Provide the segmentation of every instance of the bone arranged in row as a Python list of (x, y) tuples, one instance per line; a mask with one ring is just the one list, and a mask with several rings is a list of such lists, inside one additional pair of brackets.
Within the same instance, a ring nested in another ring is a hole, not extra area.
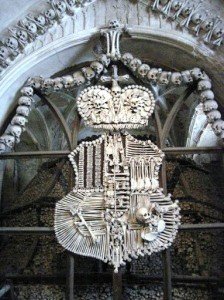
[(158, 176), (158, 164), (154, 158), (153, 157), (149, 158), (134, 158), (134, 157), (130, 159), (130, 174), (131, 190), (133, 191), (137, 190), (138, 191), (146, 190), (144, 191), (151, 190), (155, 190), (159, 187)]

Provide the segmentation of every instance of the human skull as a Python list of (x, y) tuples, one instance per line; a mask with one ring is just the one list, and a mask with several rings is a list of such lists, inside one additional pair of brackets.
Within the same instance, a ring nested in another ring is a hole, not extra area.
[(6, 39), (5, 44), (6, 46), (14, 50), (17, 50), (19, 45), (17, 39), (13, 37), (10, 37)]
[(188, 6), (184, 6), (183, 10), (181, 12), (182, 15), (186, 17), (190, 15), (190, 14), (193, 10), (193, 5), (191, 4), (186, 5)]
[(66, 3), (63, 1), (58, 1), (55, 6), (56, 6), (56, 8), (62, 15), (66, 10)]
[(15, 115), (11, 121), (11, 124), (14, 125), (19, 125), (24, 127), (27, 121), (28, 120), (24, 117), (22, 116), (18, 116), (18, 114), (16, 117)]
[(45, 12), (45, 16), (48, 20), (52, 20), (55, 19), (56, 15), (55, 11), (52, 9), (50, 9)]
[(32, 87), (31, 87), (25, 86), (27, 87), (23, 87), (20, 92), (22, 93), (20, 94), (27, 96), (31, 96), (29, 97), (33, 96), (34, 92)]
[(106, 67), (108, 67), (110, 63), (110, 58), (107, 57), (106, 54), (101, 54), (100, 56), (99, 54), (98, 60)]
[(25, 105), (29, 107), (30, 105), (31, 107), (32, 102), (31, 98), (26, 96), (21, 96), (18, 101), (18, 104), (21, 105)]
[(22, 105), (20, 106), (18, 106), (16, 110), (16, 114), (19, 115), (21, 115), (25, 117), (29, 117), (28, 116), (30, 112), (30, 110), (28, 106)]
[(8, 127), (6, 132), (9, 133), (9, 134), (14, 136), (17, 140), (17, 142), (19, 138), (23, 131), (22, 127), (21, 127), (18, 125), (11, 125), (11, 123)]
[(190, 71), (192, 76), (192, 77), (197, 80), (201, 79), (203, 77), (203, 73), (200, 68), (194, 68)]
[(0, 137), (0, 143), (2, 143), (9, 147), (9, 148), (13, 148), (13, 147), (15, 143), (15, 137), (11, 135), (7, 134), (4, 134), (4, 135)]
[(73, 76), (74, 80), (74, 84), (79, 86), (80, 85), (85, 83), (85, 78), (82, 73), (81, 71), (78, 71), (74, 73)]
[(134, 58), (130, 61), (129, 65), (130, 69), (135, 72), (141, 65), (142, 63), (140, 59)]
[(213, 100), (214, 98), (214, 92), (213, 94), (212, 90), (205, 90), (207, 91), (202, 91), (200, 94), (200, 98), (202, 102), (206, 101), (207, 100)]
[(6, 148), (5, 144), (1, 143), (0, 144), (0, 153), (2, 153), (6, 151)]
[(71, 75), (67, 75), (62, 77), (62, 81), (64, 85), (64, 87), (68, 89), (74, 86), (75, 82), (74, 84), (74, 79)]
[(44, 79), (43, 84), (44, 89), (50, 89), (52, 86), (53, 88), (54, 80), (50, 78), (46, 78), (48, 79)]
[(126, 53), (122, 55), (122, 61), (125, 65), (129, 65), (130, 63), (133, 59), (133, 55), (130, 53)]
[(8, 47), (2, 46), (0, 48), (0, 59), (5, 59), (9, 56), (9, 52), (7, 48)]
[(29, 32), (33, 34), (37, 33), (37, 25), (33, 22), (27, 22), (26, 27)]
[(120, 24), (118, 20), (111, 20), (109, 23), (109, 28), (111, 29), (115, 29), (120, 27)]
[(18, 38), (22, 43), (26, 43), (28, 40), (28, 35), (26, 31), (24, 30), (18, 30), (16, 33), (16, 35)]
[(147, 77), (150, 81), (156, 82), (158, 78), (158, 76), (162, 73), (162, 69), (153, 68), (148, 72)]
[(40, 89), (43, 83), (43, 77), (39, 76), (35, 77), (29, 78), (28, 77), (27, 84), (36, 89)]
[(136, 218), (139, 222), (144, 223), (149, 223), (149, 218), (150, 220), (151, 214), (149, 212), (149, 210), (145, 207), (140, 207), (136, 212)]
[(170, 76), (171, 76), (171, 72), (162, 71), (160, 75), (159, 74), (158, 83), (161, 84), (165, 85), (169, 84)]
[(44, 26), (46, 24), (46, 20), (44, 16), (41, 14), (36, 17), (34, 17), (34, 19), (39, 26)]
[(53, 79), (54, 83), (53, 86), (54, 90), (56, 90), (57, 91), (62, 89), (63, 87), (63, 79), (60, 77), (55, 78)]
[(223, 130), (224, 132), (224, 121), (220, 119), (220, 120), (215, 121), (212, 126), (213, 129), (216, 135), (220, 135), (222, 132)]
[(175, 85), (181, 85), (182, 81), (182, 76), (180, 72), (173, 72), (171, 75), (171, 82)]
[(103, 64), (99, 63), (101, 62), (95, 61), (91, 63), (90, 66), (96, 73), (97, 74), (99, 75), (100, 74), (103, 72), (104, 68)]
[(201, 25), (200, 25), (203, 30), (207, 32), (212, 29), (214, 22), (212, 19), (207, 19), (203, 22), (202, 23)]
[(205, 112), (211, 111), (212, 110), (216, 110), (218, 107), (218, 103), (214, 100), (208, 100), (203, 103), (203, 108)]
[(209, 123), (212, 123), (217, 120), (221, 119), (221, 113), (217, 110), (213, 110), (209, 112), (205, 115), (207, 115), (207, 119)]
[(139, 76), (144, 78), (144, 76), (145, 78), (150, 69), (149, 65), (145, 64), (142, 64), (142, 65), (138, 67), (137, 72)]
[(213, 32), (213, 37), (217, 39), (222, 37), (224, 34), (224, 28), (222, 27), (218, 27), (220, 28), (216, 28)]
[(82, 67), (82, 72), (87, 80), (89, 81), (93, 78), (95, 77), (95, 73), (93, 69), (90, 67), (84, 67), (83, 69)]
[(181, 73), (183, 81), (185, 84), (193, 82), (193, 78), (190, 71), (188, 70), (184, 71), (181, 72)]
[(202, 14), (202, 10), (201, 12), (197, 12), (192, 15), (191, 21), (196, 25), (201, 24), (205, 17), (203, 13)]
[(171, 6), (174, 11), (178, 11), (183, 3), (184, 2), (182, 2), (178, 0), (175, 0), (173, 1)]
[(201, 80), (200, 82), (199, 80), (197, 87), (198, 91), (210, 90), (212, 86), (211, 81), (209, 80)]

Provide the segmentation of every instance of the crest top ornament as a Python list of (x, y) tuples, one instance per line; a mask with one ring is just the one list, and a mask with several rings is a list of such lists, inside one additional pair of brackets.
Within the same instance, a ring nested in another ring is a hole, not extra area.
[(101, 85), (89, 87), (82, 91), (77, 101), (78, 110), (86, 125), (97, 128), (113, 130), (137, 128), (147, 126), (149, 116), (153, 113), (155, 105), (155, 100), (151, 91), (145, 87), (136, 85), (129, 85), (122, 89), (119, 85), (119, 82), (125, 82), (129, 79), (129, 75), (119, 76), (118, 75), (117, 65), (113, 65), (113, 76), (102, 76), (101, 81), (105, 83), (110, 82), (112, 83), (111, 90)]

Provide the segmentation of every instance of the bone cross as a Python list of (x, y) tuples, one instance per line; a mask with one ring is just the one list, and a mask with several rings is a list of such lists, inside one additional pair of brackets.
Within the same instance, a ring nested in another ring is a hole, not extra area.
[(112, 75), (110, 76), (103, 76), (101, 77), (101, 81), (105, 83), (108, 82), (112, 82), (112, 91), (113, 89), (114, 88), (119, 87), (119, 82), (127, 82), (129, 79), (129, 75), (125, 74), (127, 75), (119, 76), (118, 73), (118, 67), (116, 65), (112, 65), (113, 71)]
[(79, 227), (81, 226), (85, 226), (91, 236), (92, 239), (94, 243), (97, 241), (97, 238), (93, 232), (90, 227), (87, 223), (83, 217), (81, 213), (81, 210), (77, 208), (72, 207), (71, 206), (70, 211), (72, 215), (72, 216), (76, 216), (76, 215), (78, 216), (80, 220), (79, 222), (75, 222), (75, 225)]

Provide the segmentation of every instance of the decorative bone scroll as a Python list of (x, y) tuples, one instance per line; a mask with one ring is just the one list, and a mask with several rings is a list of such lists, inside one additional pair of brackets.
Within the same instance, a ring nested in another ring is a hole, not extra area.
[[(82, 91), (77, 102), (78, 110), (85, 123), (95, 128), (105, 129), (103, 135), (97, 139), (89, 142), (82, 142), (69, 156), (76, 175), (76, 185), (70, 193), (57, 203), (55, 213), (55, 233), (60, 244), (68, 250), (74, 253), (99, 259), (114, 266), (114, 271), (117, 272), (119, 267), (134, 258), (162, 250), (170, 246), (177, 232), (179, 221), (179, 212), (178, 201), (172, 202), (170, 195), (165, 196), (160, 188), (158, 175), (164, 154), (159, 148), (150, 141), (139, 141), (126, 132), (121, 132), (120, 129), (138, 128), (147, 125), (148, 117), (153, 113), (155, 102), (152, 92), (143, 86), (129, 85), (122, 89), (118, 83), (117, 69), (114, 65), (115, 74), (112, 79), (112, 89), (101, 86), (92, 86)], [(105, 82), (110, 81), (109, 77), (104, 76), (101, 81)]]

